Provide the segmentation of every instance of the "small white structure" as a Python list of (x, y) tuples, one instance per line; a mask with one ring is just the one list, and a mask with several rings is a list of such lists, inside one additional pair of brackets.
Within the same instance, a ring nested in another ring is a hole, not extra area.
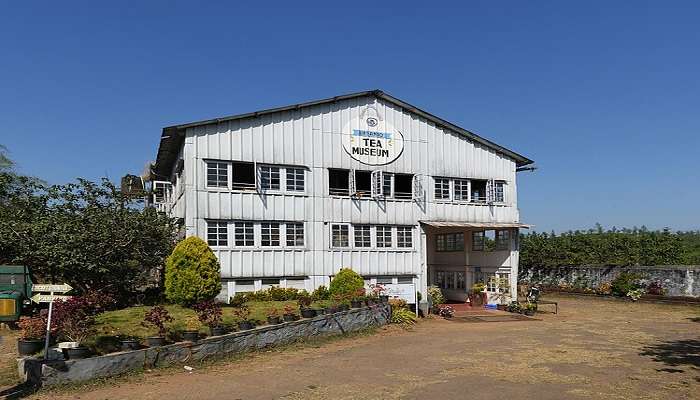
[(533, 161), (380, 91), (368, 91), (300, 104), (164, 128), (154, 169), (154, 206), (184, 221), (186, 236), (196, 235), (207, 241), (220, 260), (223, 284), (221, 299), (227, 299), (237, 292), (259, 290), (274, 285), (312, 290), (328, 282), (341, 267), (350, 267), (365, 277), (367, 283), (415, 284), (424, 295), (429, 284), (441, 286), (449, 299), (464, 300), (473, 282), (483, 281), (494, 296), (500, 291), (515, 297), (518, 266), (518, 232), (521, 225), (517, 205), (516, 172)]

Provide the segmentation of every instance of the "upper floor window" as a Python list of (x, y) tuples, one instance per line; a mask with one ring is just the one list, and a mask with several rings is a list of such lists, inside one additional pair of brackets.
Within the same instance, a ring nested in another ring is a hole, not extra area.
[(228, 225), (226, 221), (207, 221), (207, 243), (211, 246), (228, 246)]
[(251, 162), (232, 162), (232, 184), (231, 188), (235, 190), (255, 190), (255, 165)]
[(344, 169), (328, 169), (329, 181), (329, 195), (350, 196), (350, 187), (349, 185), (350, 181), (349, 176), (351, 171)]
[(464, 249), (464, 234), (461, 232), (457, 233), (437, 234), (436, 237), (436, 251), (440, 252), (463, 251)]
[(474, 202), (483, 203), (487, 202), (487, 180), (471, 180), (471, 201)]
[(211, 161), (207, 162), (206, 161), (207, 173), (206, 177), (207, 181), (207, 187), (228, 188), (228, 163), (224, 162), (218, 162)]
[(435, 199), (442, 200), (450, 200), (450, 180), (446, 178), (435, 178)]
[(305, 242), (304, 239), (304, 223), (286, 223), (286, 243), (287, 247), (303, 247)]
[(267, 190), (280, 191), (280, 168), (275, 166), (259, 166), (260, 176), (260, 187), (263, 191)]
[(385, 199), (400, 199), (409, 200), (414, 199), (419, 200), (424, 198), (422, 185), (418, 177), (412, 174), (400, 174), (388, 173), (378, 170), (372, 171), (364, 170), (328, 169), (329, 178), (328, 185), (330, 195), (339, 196), (355, 196), (360, 198), (367, 197)]
[(331, 247), (345, 248), (349, 246), (349, 224), (331, 224)]
[(370, 225), (353, 225), (354, 233), (354, 241), (355, 247), (362, 248), (368, 248), (372, 246), (371, 241), (371, 229)]
[(235, 246), (242, 247), (251, 247), (255, 245), (254, 238), (254, 226), (253, 222), (234, 222), (234, 240)]
[(472, 233), (472, 251), (484, 251), (485, 247), (485, 232), (481, 231), (475, 231), (473, 232)]
[(494, 191), (494, 195), (492, 201), (497, 202), (504, 202), (504, 194), (505, 182), (503, 181), (494, 181), (493, 183)]
[(508, 250), (510, 247), (510, 230), (496, 230), (495, 247), (496, 250)]
[(469, 180), (463, 179), (454, 179), (454, 200), (459, 201), (470, 201), (469, 184)]
[(413, 247), (412, 232), (412, 227), (408, 226), (400, 226), (396, 228), (397, 230), (397, 247), (402, 248), (409, 248)]
[(305, 174), (303, 168), (286, 167), (286, 190), (289, 191), (300, 192), (304, 192), (305, 188)]
[(392, 226), (376, 226), (376, 246), (379, 248), (387, 248), (392, 247), (393, 243), (392, 238)]
[(273, 222), (265, 222), (261, 224), (261, 247), (275, 247), (280, 246), (280, 224)]

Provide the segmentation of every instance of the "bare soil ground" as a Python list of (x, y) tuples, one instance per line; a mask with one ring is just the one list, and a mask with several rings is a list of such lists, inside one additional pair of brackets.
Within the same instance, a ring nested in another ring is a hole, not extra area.
[(336, 340), (319, 347), (306, 347), (290, 351), (259, 353), (234, 361), (225, 361), (209, 366), (196, 366), (192, 373), (170, 370), (155, 372), (106, 384), (41, 392), (33, 398), (40, 399), (290, 399), (420, 399), (433, 398), (456, 399), (472, 398), (483, 400), (508, 398), (533, 399), (700, 399), (700, 308), (685, 306), (635, 303), (559, 296), (560, 314), (538, 314), (539, 321), (485, 322), (433, 319), (424, 321), (408, 332), (390, 326), (373, 335)]

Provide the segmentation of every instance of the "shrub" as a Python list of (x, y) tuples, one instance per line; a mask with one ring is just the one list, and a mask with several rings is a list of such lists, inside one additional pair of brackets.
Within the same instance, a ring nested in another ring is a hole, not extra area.
[(438, 314), (443, 317), (446, 318), (452, 318), (454, 315), (454, 308), (448, 305), (440, 305)]
[(329, 300), (331, 295), (329, 290), (323, 285), (321, 285), (312, 292), (312, 298), (314, 301), (325, 300)]
[(429, 287), (428, 288), (428, 295), (432, 300), (433, 307), (444, 303), (445, 299), (440, 288), (436, 286), (431, 286)]
[(640, 281), (641, 277), (639, 274), (627, 272), (622, 272), (617, 275), (611, 283), (611, 291), (614, 295), (623, 297), (633, 290), (640, 289), (641, 287)]
[(415, 324), (416, 320), (417, 320), (414, 312), (403, 307), (393, 307), (391, 317), (391, 323), (395, 324), (399, 324), (405, 326)]
[(250, 293), (240, 292), (241, 293), (237, 293), (232, 297), (230, 299), (229, 304), (234, 307), (239, 307), (243, 305), (247, 302), (250, 301), (249, 297)]
[(233, 310), (233, 314), (237, 321), (241, 322), (245, 322), (249, 321), (250, 316), (251, 312), (248, 306), (243, 305), (243, 306), (238, 307)]
[(183, 305), (193, 304), (205, 300), (211, 300), (221, 291), (220, 272), (219, 262), (207, 243), (197, 237), (189, 237), (178, 244), (166, 261), (165, 288), (165, 293), (168, 300)]
[(353, 296), (356, 291), (364, 288), (364, 281), (362, 277), (351, 269), (349, 268), (341, 268), (334, 278), (331, 282), (329, 288), (330, 295)]
[(389, 299), (389, 301), (388, 301), (392, 308), (392, 310), (395, 308), (405, 308), (407, 307), (407, 303), (406, 301), (402, 299), (397, 298), (395, 299)]
[(165, 337), (167, 330), (165, 326), (165, 323), (174, 321), (168, 312), (164, 307), (160, 305), (156, 305), (149, 310), (145, 315), (142, 326), (147, 327), (152, 327), (156, 329), (160, 337)]
[(41, 339), (45, 337), (45, 333), (47, 321), (46, 318), (41, 317), (21, 317), (18, 322), (18, 326), (20, 330), (20, 338), (25, 340), (32, 339), (36, 340)]
[(301, 310), (307, 308), (311, 305), (312, 301), (312, 297), (304, 289), (303, 293), (298, 294), (297, 298), (297, 302)]
[(666, 294), (666, 290), (661, 283), (657, 281), (653, 281), (648, 284), (646, 288), (646, 293), (650, 294), (651, 295), (664, 295)]
[(207, 300), (196, 304), (193, 306), (193, 310), (197, 313), (199, 321), (203, 324), (213, 328), (221, 325), (222, 319), (222, 311), (220, 303), (211, 300)]
[(52, 329), (56, 330), (59, 336), (74, 342), (82, 342), (94, 332), (93, 326), (95, 321), (95, 316), (105, 311), (113, 306), (115, 300), (111, 296), (97, 292), (89, 292), (82, 296), (77, 296), (71, 297), (65, 301), (59, 300), (54, 303), (54, 308), (52, 322)]
[(645, 290), (641, 288), (636, 289), (632, 290), (626, 294), (627, 296), (628, 297), (634, 301), (636, 301), (640, 299), (645, 292)]

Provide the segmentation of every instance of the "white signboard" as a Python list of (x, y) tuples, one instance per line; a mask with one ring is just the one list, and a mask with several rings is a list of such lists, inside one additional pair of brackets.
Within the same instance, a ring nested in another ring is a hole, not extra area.
[(31, 297), (31, 300), (35, 302), (36, 303), (50, 303), (56, 300), (63, 300), (63, 301), (67, 300), (72, 297), (70, 296), (64, 295), (42, 294), (36, 294)]
[(67, 284), (35, 284), (31, 287), (33, 292), (47, 292), (64, 293), (69, 291), (73, 288)]
[(405, 300), (409, 304), (416, 304), (416, 289), (414, 284), (386, 284), (382, 285), (386, 291), (382, 294), (389, 296), (390, 299), (395, 298), (399, 298)]
[(359, 117), (351, 120), (343, 129), (343, 148), (350, 157), (366, 165), (384, 165), (394, 162), (404, 151), (404, 139), (403, 134), (379, 116), (374, 107), (368, 106), (361, 113)]

